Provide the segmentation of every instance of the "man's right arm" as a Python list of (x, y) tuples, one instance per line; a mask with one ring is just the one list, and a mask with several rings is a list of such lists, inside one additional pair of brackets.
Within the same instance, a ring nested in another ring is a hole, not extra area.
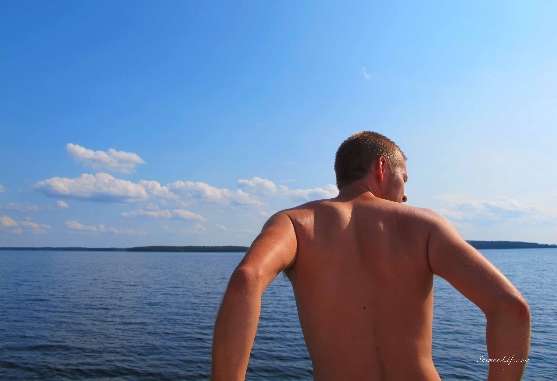
[(488, 377), (488, 381), (503, 380), (520, 380), (525, 368), (529, 350), (530, 340), (530, 313), (528, 305), (522, 295), (504, 275), (480, 253), (460, 237), (455, 228), (444, 218), (435, 213), (431, 212), (432, 224), (428, 239), (428, 259), (432, 272), (446, 280), (462, 294), (481, 309), (487, 318), (486, 339), (488, 354), (490, 360)]

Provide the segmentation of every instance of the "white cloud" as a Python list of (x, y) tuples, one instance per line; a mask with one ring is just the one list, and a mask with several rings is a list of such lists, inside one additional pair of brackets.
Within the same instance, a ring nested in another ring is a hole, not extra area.
[(0, 216), (0, 221), (3, 227), (13, 227), (17, 226), (17, 223), (11, 218), (5, 215), (1, 217)]
[(94, 201), (117, 202), (129, 202), (146, 200), (150, 197), (142, 185), (125, 180), (117, 179), (106, 173), (101, 172), (94, 175), (90, 174), (83, 174), (79, 177), (73, 179), (56, 177), (35, 183), (32, 187), (36, 190), (52, 197), (68, 197)]
[(13, 219), (5, 215), (2, 217), (0, 217), (0, 221), (3, 228), (13, 228), (11, 231), (16, 234), (20, 234), (25, 231), (30, 232), (33, 234), (42, 234), (46, 233), (46, 229), (50, 229), (50, 226), (46, 224), (39, 224), (32, 222), (28, 216), (25, 220), (18, 222), (14, 221)]
[(202, 225), (198, 223), (198, 225), (197, 223), (193, 229), (193, 231), (201, 233), (202, 232), (206, 231), (206, 228)]
[(190, 235), (191, 234), (196, 234), (198, 235), (203, 234), (206, 232), (206, 228), (202, 225), (198, 223), (192, 228), (187, 228), (175, 229), (170, 227), (166, 225), (163, 225), (163, 229), (167, 230), (169, 233), (181, 235), (184, 234)]
[(168, 219), (172, 218), (172, 214), (170, 210), (146, 210), (140, 209), (136, 211), (127, 212), (123, 212), (120, 214), (124, 217), (131, 217), (144, 216), (154, 218), (163, 218)]
[(169, 190), (168, 186), (161, 186), (159, 182), (154, 181), (142, 180), (139, 183), (150, 195), (164, 199), (173, 200), (177, 200), (178, 196)]
[(367, 72), (366, 68), (364, 67), (362, 67), (362, 74), (366, 80), (370, 80), (371, 78), (371, 77)]
[[(39, 206), (28, 203), (29, 202), (23, 203), (18, 203), (10, 202), (4, 205), (0, 205), (0, 209), (14, 210), (21, 212), (29, 212), (42, 210), (53, 209), (56, 207), (50, 205), (48, 206)], [(57, 208), (67, 208), (68, 204), (61, 200), (57, 200)]]
[(40, 210), (38, 206), (26, 203), (24, 204), (9, 202), (9, 203), (5, 205), (0, 207), (1, 208), (10, 210), (14, 210), (22, 212), (36, 211)]
[(274, 212), (270, 213), (263, 210), (259, 210), (258, 213), (261, 216), (265, 217), (269, 217), (273, 214), (277, 212)]
[(68, 143), (65, 148), (75, 160), (83, 163), (96, 170), (109, 170), (121, 173), (127, 174), (135, 172), (135, 166), (138, 164), (143, 164), (146, 162), (135, 153), (122, 151), (117, 151), (111, 148), (107, 152), (90, 150), (75, 144)]
[(0, 193), (5, 192), (5, 187), (4, 186), (0, 184)]
[[(71, 230), (88, 231), (95, 232), (98, 230), (96, 226), (89, 226), (81, 224), (76, 221), (72, 220), (68, 221), (66, 221), (66, 227)], [(102, 225), (103, 229), (104, 232), (104, 225)]]
[(146, 234), (146, 231), (139, 229), (121, 228), (107, 227), (103, 224), (95, 225), (84, 225), (74, 220), (70, 220), (65, 223), (67, 228), (71, 230), (77, 231), (98, 233), (102, 233), (109, 232), (114, 234), (123, 235), (142, 235)]
[(172, 213), (179, 218), (186, 220), (206, 221), (206, 219), (200, 215), (194, 213), (186, 210), (180, 209), (175, 209), (171, 211), (173, 212)]
[[(90, 201), (107, 202), (134, 202), (147, 200), (152, 197), (156, 197), (165, 200), (175, 200), (179, 202), (179, 196), (169, 191), (168, 186), (161, 186), (158, 182), (154, 181), (141, 180), (138, 184), (127, 180), (118, 179), (107, 173), (100, 172), (94, 175), (85, 173), (78, 177), (73, 179), (56, 177), (41, 181), (34, 184), (33, 188), (38, 191), (52, 197), (65, 197)], [(67, 204), (60, 200), (57, 206), (62, 207), (60, 203)]]
[(241, 190), (233, 191), (223, 188), (217, 188), (202, 182), (193, 182), (189, 181), (185, 182), (177, 181), (168, 185), (168, 188), (179, 195), (197, 201), (226, 205), (243, 206), (257, 206), (262, 205), (262, 202), (252, 197)]
[(21, 223), (20, 221), (20, 226), (21, 226), (32, 229), (40, 229), (40, 228), (39, 224), (29, 221), (22, 221)]
[(307, 189), (300, 189), (292, 190), (287, 187), (283, 185), (279, 186), (279, 192), (283, 195), (295, 199), (309, 201), (318, 199), (335, 198), (338, 194), (338, 190), (336, 186), (331, 184), (329, 184), (322, 188), (319, 187)]
[(557, 221), (557, 215), (522, 201), (506, 198), (495, 201), (478, 201), (469, 199), (466, 195), (445, 195), (437, 198), (445, 205), (438, 211), (449, 219), (460, 222), (474, 222), (482, 224), (488, 224), (507, 221), (530, 225), (534, 225)]
[(235, 229), (234, 231), (238, 232), (243, 235), (247, 234), (251, 234), (256, 233), (251, 229), (247, 229), (244, 228), (240, 229)]
[(141, 229), (135, 229), (123, 228), (119, 229), (111, 227), (107, 229), (109, 230), (108, 231), (114, 234), (123, 235), (145, 235), (147, 232)]
[[(265, 204), (258, 198), (263, 197), (284, 197), (300, 201), (309, 201), (319, 199), (335, 197), (338, 193), (336, 186), (329, 184), (323, 187), (304, 189), (291, 189), (283, 185), (278, 186), (269, 180), (254, 176), (251, 180), (238, 179), (238, 185), (241, 189), (234, 191), (224, 188), (218, 188), (202, 182), (177, 181), (164, 186), (155, 181), (142, 180), (138, 183), (115, 178), (109, 174), (101, 172), (94, 175), (85, 173), (73, 179), (56, 177), (37, 182), (33, 185), (34, 189), (52, 197), (63, 197), (102, 202), (131, 202), (144, 201), (151, 198), (157, 198), (163, 203), (170, 202), (178, 206), (185, 206), (187, 202), (217, 204), (224, 206), (261, 206)], [(153, 209), (158, 213), (147, 213), (150, 208), (145, 208), (142, 212), (138, 211), (135, 215), (142, 215), (157, 218), (169, 218), (173, 216), (178, 216), (184, 219), (201, 219), (178, 209), (174, 212), (163, 212)]]
[(217, 229), (221, 230), (225, 232), (229, 231), (228, 230), (226, 227), (226, 226), (219, 224), (214, 225), (218, 228)]
[(246, 180), (242, 179), (238, 180), (238, 185), (254, 193), (263, 195), (268, 196), (276, 194), (278, 189), (276, 185), (272, 181), (258, 177), (254, 177), (250, 180)]
[(124, 217), (129, 217), (144, 216), (152, 218), (157, 218), (169, 219), (173, 218), (186, 220), (190, 220), (205, 221), (206, 219), (202, 216), (186, 210), (182, 209), (175, 209), (171, 210), (167, 209), (158, 209), (155, 205), (151, 204), (149, 209), (140, 209), (136, 211), (127, 212), (123, 212), (120, 214)]
[(46, 224), (42, 224), (40, 225), (36, 223), (29, 221), (23, 221), (18, 224), (21, 227), (28, 229), (33, 234), (42, 234), (46, 233), (46, 229), (50, 229), (50, 226)]
[(277, 186), (270, 180), (255, 177), (250, 180), (238, 180), (238, 185), (246, 190), (249, 194), (268, 196), (281, 196), (303, 201), (309, 201), (317, 199), (330, 198), (336, 197), (338, 194), (338, 190), (336, 186), (329, 184), (322, 188), (298, 189), (293, 190), (283, 185)]

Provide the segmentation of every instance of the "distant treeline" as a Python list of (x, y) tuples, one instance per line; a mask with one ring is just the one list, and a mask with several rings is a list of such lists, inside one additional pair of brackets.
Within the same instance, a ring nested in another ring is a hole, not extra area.
[[(118, 252), (122, 251), (141, 252), (246, 252), (249, 248), (245, 246), (141, 246), (143, 247), (121, 248), (97, 248), (75, 247), (0, 247), (0, 250), (29, 250), (52, 251), (91, 251)], [(490, 249), (507, 249), (530, 248), (557, 248), (556, 244), (542, 244), (525, 242), (505, 241), (481, 241), (471, 240), (467, 242), (477, 249), (481, 250)]]
[(24, 250), (47, 251), (92, 251), (115, 252), (115, 251), (122, 252), (130, 251), (135, 252), (246, 252), (250, 248), (243, 246), (142, 246), (144, 247), (122, 248), (98, 248), (76, 247), (0, 247), (0, 250)]
[(135, 247), (127, 249), (125, 251), (144, 252), (246, 252), (250, 248), (243, 246), (145, 246), (141, 247)]
[(468, 243), (474, 247), (479, 250), (484, 249), (506, 249), (529, 248), (557, 248), (557, 245), (553, 244), (542, 244), (525, 242), (509, 241), (481, 241), (469, 240)]
[(41, 251), (104, 251), (108, 252), (119, 251), (127, 251), (127, 248), (98, 248), (76, 247), (0, 247), (0, 250), (17, 250), (26, 251), (30, 250)]

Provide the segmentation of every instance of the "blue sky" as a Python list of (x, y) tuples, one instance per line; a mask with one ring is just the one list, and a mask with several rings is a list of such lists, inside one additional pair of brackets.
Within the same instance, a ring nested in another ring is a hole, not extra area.
[(557, 22), (557, 3), (551, 1), (351, 2), (252, 1), (248, 2), (132, 1), (16, 1), (0, 3), (0, 246), (24, 246), (249, 245), (271, 213), (303, 202), (335, 195), (333, 160), (338, 145), (348, 136), (363, 129), (377, 131), (395, 140), (408, 157), (408, 204), (433, 209), (451, 219), (465, 239), (512, 240), (557, 243)]

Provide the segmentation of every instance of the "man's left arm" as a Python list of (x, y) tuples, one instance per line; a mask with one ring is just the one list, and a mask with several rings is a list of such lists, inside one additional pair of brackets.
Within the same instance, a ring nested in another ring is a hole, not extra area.
[(290, 219), (284, 212), (280, 212), (269, 219), (241, 262), (232, 274), (217, 316), (214, 330), (212, 354), (211, 380), (244, 380), (251, 350), (255, 336), (260, 315), (261, 297), (264, 290), (281, 271), (291, 266), (295, 260), (297, 249), (297, 242), (294, 228)]

